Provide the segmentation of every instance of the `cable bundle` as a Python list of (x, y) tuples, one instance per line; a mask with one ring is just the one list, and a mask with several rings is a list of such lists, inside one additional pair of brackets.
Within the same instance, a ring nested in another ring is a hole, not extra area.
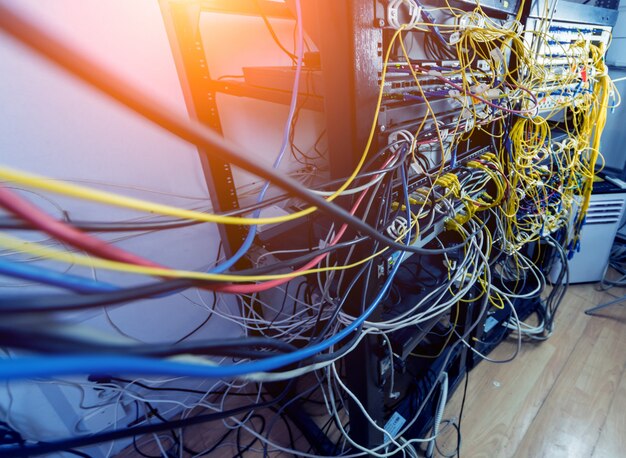
[[(7, 380), (100, 374), (99, 386), (118, 395), (110, 404), (132, 401), (136, 411), (134, 427), (53, 443), (28, 443), (10, 422), (2, 423), (6, 439), (17, 445), (8, 452), (25, 455), (66, 450), (123, 437), (152, 434), (162, 456), (181, 451), (198, 456), (212, 452), (234, 434), (239, 455), (258, 447), (306, 456), (317, 455), (275, 443), (270, 435), (275, 424), (303, 406), (328, 418), (322, 430), (337, 432), (338, 440), (326, 444), (325, 454), (386, 457), (401, 453), (415, 457), (418, 444), (427, 443), (431, 454), (438, 436), (455, 423), (441, 418), (448, 387), (447, 367), (463, 345), (480, 358), (492, 361), (475, 346), (489, 309), (507, 314), (498, 329), (500, 337), (512, 330), (520, 349), (524, 338), (543, 340), (549, 336), (568, 281), (566, 268), (545, 296), (548, 266), (557, 259), (565, 266), (569, 252), (574, 250), (588, 208), (600, 140), (613, 87), (603, 60), (605, 49), (578, 41), (562, 49), (565, 63), (550, 67), (540, 63), (538, 49), (552, 41), (548, 16), (537, 28), (521, 32), (518, 19), (507, 22), (491, 18), (478, 6), (468, 13), (455, 8), (430, 8), (412, 1), (388, 3), (397, 23), (400, 6), (410, 6), (410, 24), (399, 24), (387, 33), (376, 108), (366, 146), (351, 174), (338, 182), (313, 185), (321, 153), (312, 159), (292, 144), (305, 45), (299, 12), (294, 62), (296, 75), (282, 146), (271, 169), (252, 162), (233, 146), (201, 126), (178, 118), (84, 57), (34, 27), (6, 7), (0, 6), (0, 27), (168, 130), (267, 180), (256, 196), (255, 204), (234, 214), (215, 214), (200, 208), (180, 208), (53, 180), (0, 166), (0, 206), (8, 212), (0, 221), (3, 228), (43, 233), (47, 239), (35, 243), (5, 232), (0, 235), (0, 245), (8, 256), (0, 262), (0, 274), (64, 290), (51, 293), (0, 297), (0, 345), (29, 352), (0, 360), (0, 378)], [(211, 319), (237, 324), (241, 335), (226, 339), (187, 340), (195, 331), (175, 343), (145, 344), (105, 337), (87, 337), (82, 327), (53, 319), (58, 312), (98, 308), (175, 295), (202, 307)], [(212, 261), (204, 272), (167, 267), (103, 241), (94, 232), (137, 232), (178, 229), (195, 223), (249, 226), (247, 239), (231, 258)], [(389, 399), (398, 399), (404, 375), (431, 358), (437, 364), (413, 401), (412, 415), (393, 433), (377, 423), (348, 384), (345, 363), (368, 340), (376, 340), (388, 363), (381, 389)], [(140, 221), (75, 222), (50, 217), (7, 185), (151, 213)], [(257, 226), (293, 222), (310, 227), (315, 243), (251, 253), (259, 237)], [(139, 286), (125, 288), (98, 280), (71, 275), (40, 265), (40, 259), (133, 275)], [(378, 118), (382, 107), (420, 103), (426, 115), (407, 126), (380, 137)], [(204, 451), (188, 449), (178, 429), (209, 421), (223, 421), (228, 432)], [(385, 439), (379, 447), (367, 449), (350, 436), (349, 404)], [(441, 387), (433, 433), (423, 438), (405, 436)], [(454, 58), (457, 64), (427, 65), (411, 57), (406, 34), (424, 34), (425, 50), (435, 58)], [(416, 345), (404, 355), (399, 336), (424, 328), (434, 343), (426, 350)], [(277, 171), (289, 146), (306, 168), (290, 177)], [(281, 217), (260, 217), (260, 209), (286, 201), (298, 210)], [(181, 376), (206, 379), (201, 390), (167, 386)], [(518, 315), (517, 306), (524, 301), (536, 301), (536, 324)], [(562, 110), (565, 141), (553, 142), (554, 115)], [(175, 377), (166, 384), (119, 377), (125, 374)], [(390, 73), (405, 79), (400, 96), (387, 82)], [(434, 104), (445, 98), (456, 106), (452, 114), (438, 112)], [(270, 183), (280, 186), (287, 194), (268, 200), (264, 198)], [(188, 402), (155, 396), (164, 391), (193, 395)], [(539, 110), (544, 98), (564, 99), (547, 112)], [(165, 419), (174, 407), (182, 409), (183, 417), (173, 422)], [(233, 268), (245, 256), (253, 260), (246, 269)], [(239, 397), (250, 398), (245, 407), (230, 406)], [(192, 417), (195, 408), (210, 409), (213, 413)], [(472, 320), (463, 324), (462, 313), (471, 309)], [(93, 384), (73, 383), (82, 393)], [(242, 430), (254, 438), (244, 447)], [(551, 259), (546, 264), (538, 261), (543, 252)], [(255, 413), (272, 408), (273, 416)], [(275, 382), (285, 382), (277, 393)]]

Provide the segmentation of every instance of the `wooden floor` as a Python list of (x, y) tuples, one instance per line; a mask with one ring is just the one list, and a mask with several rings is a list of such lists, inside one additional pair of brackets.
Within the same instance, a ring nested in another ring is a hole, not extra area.
[[(558, 313), (554, 334), (548, 341), (536, 344), (525, 343), (520, 354), (513, 362), (506, 364), (481, 363), (470, 374), (466, 404), (462, 424), (462, 441), (461, 454), (464, 458), (497, 457), (601, 458), (626, 457), (626, 306), (614, 306), (593, 317), (584, 314), (584, 310), (626, 293), (626, 289), (613, 289), (610, 294), (597, 291), (593, 285), (571, 286)], [(188, 428), (184, 442), (200, 450), (213, 443), (218, 432), (209, 427)], [(444, 418), (458, 419), (463, 389), (462, 384), (448, 403)], [(503, 360), (515, 350), (513, 342), (503, 342), (489, 357)], [(442, 452), (456, 450), (456, 434), (445, 434), (438, 442)], [(278, 443), (287, 443), (283, 425), (279, 424), (272, 434)], [(236, 448), (226, 447), (214, 452), (211, 456), (224, 457), (236, 455)], [(309, 448), (295, 429), (296, 442), (299, 447)], [(144, 450), (159, 453), (152, 443), (145, 446)], [(119, 456), (138, 456), (131, 448)], [(261, 453), (248, 452), (243, 456), (261, 456)], [(269, 453), (274, 458), (288, 454)]]
[[(585, 309), (610, 300), (616, 295), (626, 294), (626, 290), (618, 289), (611, 290), (611, 294), (596, 291), (593, 285), (571, 286), (557, 316), (555, 333), (548, 341), (537, 344), (525, 344), (520, 355), (511, 363), (502, 365), (483, 362), (470, 373), (467, 397), (462, 423), (462, 456), (471, 458), (488, 457), (576, 458), (581, 457), (609, 458), (626, 457), (626, 307), (619, 305), (606, 309), (593, 317), (583, 314)], [(463, 390), (461, 386), (449, 402), (444, 418), (458, 417)], [(505, 358), (515, 350), (515, 345), (506, 341), (489, 356), (495, 358)], [(443, 452), (456, 449), (456, 436), (451, 434), (439, 443)]]

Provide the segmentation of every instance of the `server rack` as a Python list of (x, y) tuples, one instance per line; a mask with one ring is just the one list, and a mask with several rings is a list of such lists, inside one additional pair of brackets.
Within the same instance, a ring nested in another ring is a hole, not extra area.
[[(376, 107), (386, 43), (393, 32), (384, 0), (318, 0), (302, 2), (304, 27), (318, 46), (319, 55), (313, 56), (312, 69), (315, 90), (300, 93), (299, 102), (303, 107), (325, 113), (328, 135), (330, 177), (339, 179), (351, 173), (367, 143), (371, 119)], [(287, 88), (291, 84), (293, 69), (245, 69), (246, 81), (239, 83), (211, 80), (207, 62), (203, 58), (198, 26), (199, 15), (205, 10), (227, 14), (265, 15), (283, 18), (293, 17), (293, 3), (288, 0), (285, 4), (266, 1), (241, 0), (227, 3), (207, 0), (193, 3), (173, 0), (160, 0), (164, 13), (190, 112), (207, 125), (219, 131), (219, 117), (214, 94), (221, 93), (285, 104), (290, 103)], [(396, 361), (379, 337), (369, 336), (345, 360), (348, 385), (377, 425), (385, 426), (396, 412), (403, 411), (408, 417), (416, 413), (409, 410), (417, 388), (406, 382), (400, 397), (406, 401), (404, 406), (389, 397), (387, 379), (389, 366), (398, 364), (403, 371), (402, 361)], [(426, 113), (424, 104), (384, 104), (378, 114), (378, 123), (371, 150), (386, 144), (392, 132), (412, 123)], [(215, 207), (220, 210), (230, 210), (238, 207), (233, 181), (227, 164), (203, 161), (208, 183), (217, 183), (210, 188)], [(349, 399), (350, 430), (352, 439), (361, 446), (370, 448), (384, 443), (384, 434), (363, 415), (359, 406)], [(479, 358), (468, 356), (466, 347), (460, 345), (449, 347), (454, 356), (447, 354), (423, 364), (423, 368), (446, 364), (437, 370), (450, 372), (454, 390), (468, 369), (477, 364)], [(494, 327), (489, 324), (493, 316), (485, 313), (485, 309), (475, 305), (466, 309), (460, 329), (473, 329), (471, 323), (481, 322), (473, 337), (479, 342)], [(414, 349), (429, 345), (425, 336), (445, 317), (441, 315), (432, 320), (425, 330), (410, 330), (397, 339), (406, 339)], [(497, 18), (506, 18), (518, 11), (518, 2), (494, 1), (483, 4)], [(364, 285), (366, 291), (365, 298), (373, 296), (388, 271), (384, 261)], [(235, 251), (245, 234), (242, 228), (222, 229), (228, 252)], [(295, 419), (309, 430), (308, 437), (323, 453), (330, 446), (311, 422)], [(415, 435), (423, 434), (432, 426), (434, 415), (432, 402), (425, 409), (426, 414), (410, 431)], [(467, 161), (491, 150), (488, 140), (477, 138), (465, 151)], [(433, 102), (436, 112), (456, 116), (460, 108), (447, 98)], [(595, 21), (603, 24), (614, 23), (615, 14), (597, 9), (588, 10), (579, 5), (578, 9), (594, 12)], [(538, 298), (520, 302), (521, 316), (528, 316), (536, 310)], [(526, 2), (522, 17), (523, 22), (537, 13), (540, 3)], [(580, 18), (580, 11), (560, 8), (554, 13), (565, 20), (572, 15)], [(505, 336), (505, 331), (498, 338), (477, 348), (487, 353)], [(432, 392), (439, 380), (429, 380), (425, 375), (421, 389)], [(458, 158), (442, 158), (449, 170), (453, 170)], [(348, 311), (357, 314), (359, 299), (355, 297)], [(248, 84), (251, 78), (264, 81), (266, 85)], [(370, 318), (375, 321), (382, 317), (382, 308)], [(421, 184), (418, 176), (410, 185), (414, 188)], [(361, 248), (371, 252), (371, 246)]]

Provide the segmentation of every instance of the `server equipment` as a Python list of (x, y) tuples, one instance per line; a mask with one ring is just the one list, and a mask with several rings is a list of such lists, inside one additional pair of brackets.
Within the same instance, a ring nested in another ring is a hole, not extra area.
[[(0, 6), (0, 27), (179, 137), (197, 144), (213, 207), (212, 214), (149, 204), (46, 180), (0, 167), (0, 178), (25, 187), (68, 194), (218, 226), (226, 259), (204, 273), (173, 270), (106, 245), (68, 223), (33, 217), (7, 192), (0, 205), (20, 220), (98, 258), (71, 257), (84, 265), (152, 275), (155, 280), (137, 288), (108, 290), (99, 281), (63, 277), (63, 285), (86, 296), (28, 297), (21, 310), (0, 298), (0, 313), (13, 318), (30, 309), (44, 314), (81, 307), (110, 305), (198, 288), (237, 300), (238, 313), (227, 316), (245, 331), (234, 339), (175, 345), (116, 346), (79, 335), (53, 332), (38, 321), (16, 319), (0, 324), (3, 345), (59, 353), (54, 365), (32, 366), (33, 361), (3, 361), (0, 378), (47, 377), (87, 372), (102, 384), (131, 387), (124, 373), (203, 377), (234, 382), (222, 391), (205, 393), (211, 403), (223, 400), (216, 412), (195, 422), (234, 417), (234, 429), (250, 431), (265, 447), (299, 454), (292, 444), (276, 445), (270, 433), (279, 420), (298, 426), (310, 443), (312, 452), (324, 455), (416, 456), (421, 443), (430, 457), (445, 425), (460, 427), (454, 419), (443, 419), (444, 404), (469, 371), (505, 338), (543, 340), (550, 337), (567, 284), (567, 268), (550, 278), (551, 267), (579, 251), (593, 249), (585, 234), (605, 228), (604, 210), (614, 224), (621, 216), (624, 201), (611, 196), (596, 201), (592, 191), (600, 139), (614, 88), (603, 60), (616, 16), (611, 9), (551, 2), (386, 0), (191, 1), (161, 0), (160, 4), (192, 121), (183, 120), (94, 68), (79, 54), (52, 41), (6, 6)], [(241, 74), (214, 78), (206, 54), (201, 18), (206, 12), (259, 17), (292, 65), (241, 65)], [(223, 139), (220, 98), (226, 96), (289, 106), (287, 122), (276, 134), (285, 138), (271, 168)], [(294, 133), (303, 109), (320, 114), (324, 125), (310, 149), (297, 147)], [(62, 251), (7, 237), (0, 240), (5, 248), (63, 261), (69, 259)], [(180, 452), (186, 444), (174, 431), (195, 421), (191, 418), (117, 433), (120, 437), (159, 430), (173, 431), (173, 450)], [(237, 185), (232, 165), (265, 179), (249, 203)], [(294, 23), (295, 49), (281, 40), (271, 24), (277, 19)], [(67, 448), (66, 442), (56, 445), (15, 443), (8, 452), (26, 453)], [(253, 405), (226, 409), (234, 394), (256, 397)], [(281, 172), (281, 165), (290, 152), (297, 171)], [(80, 439), (78, 447), (109, 438), (105, 434)], [(35, 333), (47, 349), (23, 337)], [(26, 276), (11, 264), (4, 273)], [(281, 188), (268, 197), (269, 182)], [(268, 406), (275, 414), (257, 414)]]

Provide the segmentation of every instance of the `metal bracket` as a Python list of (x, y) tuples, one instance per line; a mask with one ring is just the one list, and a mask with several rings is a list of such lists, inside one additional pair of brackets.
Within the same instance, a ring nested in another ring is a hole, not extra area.
[[(222, 128), (216, 101), (216, 94), (212, 81), (199, 29), (199, 21), (201, 12), (212, 6), (224, 5), (224, 2), (183, 2), (172, 0), (161, 0), (160, 3), (189, 114), (194, 118), (221, 134)], [(214, 211), (219, 212), (226, 212), (239, 209), (239, 202), (230, 164), (219, 160), (211, 159), (205, 150), (199, 148), (200, 159)], [(232, 226), (218, 225), (226, 256), (232, 255), (241, 244), (247, 233), (247, 229), (241, 226)]]

